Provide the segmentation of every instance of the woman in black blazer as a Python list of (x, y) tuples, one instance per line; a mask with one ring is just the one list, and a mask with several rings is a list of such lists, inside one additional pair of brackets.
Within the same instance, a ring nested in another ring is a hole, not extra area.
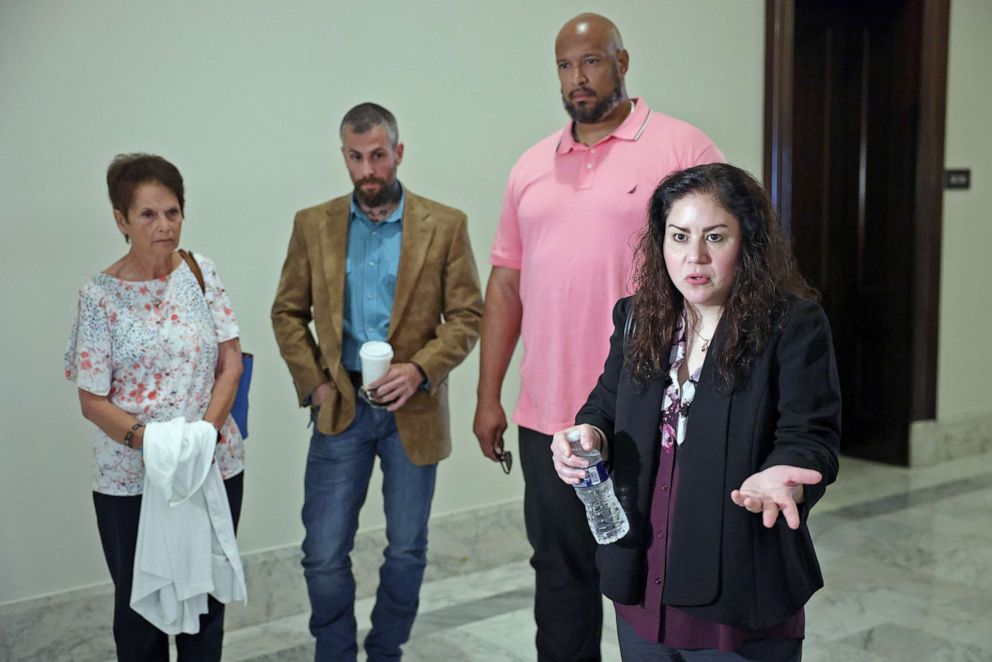
[(671, 174), (657, 188), (650, 203), (648, 228), (638, 247), (636, 294), (617, 303), (613, 315), (615, 328), (603, 374), (576, 418), (576, 426), (556, 433), (551, 446), (560, 479), (573, 485), (586, 475), (587, 461), (571, 453), (566, 434), (578, 429), (583, 448), (601, 447), (631, 528), (625, 537), (597, 550), (602, 592), (614, 601), (623, 660), (743, 659), (799, 660), (805, 628), (804, 604), (823, 582), (806, 523), (809, 511), (836, 476), (840, 418), (840, 394), (829, 325), (812, 289), (803, 281), (762, 186), (743, 170), (726, 164), (710, 164)]

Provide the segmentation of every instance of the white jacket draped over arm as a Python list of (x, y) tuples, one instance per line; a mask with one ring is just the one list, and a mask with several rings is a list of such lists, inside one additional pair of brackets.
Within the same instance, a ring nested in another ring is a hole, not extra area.
[(216, 438), (215, 428), (203, 421), (191, 423), (180, 417), (170, 421), (147, 424), (143, 439), (145, 474), (130, 606), (166, 634), (198, 633), (200, 616), (208, 611), (208, 594), (223, 603), (246, 600), (245, 582), (226, 493), (218, 468), (213, 461)]

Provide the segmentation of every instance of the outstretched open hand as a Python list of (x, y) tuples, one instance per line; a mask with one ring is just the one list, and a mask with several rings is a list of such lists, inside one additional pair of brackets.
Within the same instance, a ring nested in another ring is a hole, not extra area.
[(797, 505), (804, 500), (804, 485), (818, 484), (822, 479), (822, 475), (814, 470), (785, 465), (776, 465), (748, 477), (737, 490), (731, 491), (731, 498), (734, 503), (753, 513), (762, 513), (763, 525), (768, 528), (772, 528), (781, 512), (790, 528), (797, 529), (801, 523)]

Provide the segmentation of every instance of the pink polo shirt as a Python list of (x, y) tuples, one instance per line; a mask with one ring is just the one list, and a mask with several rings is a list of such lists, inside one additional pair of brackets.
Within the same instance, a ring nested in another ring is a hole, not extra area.
[(671, 172), (700, 164), (724, 161), (724, 157), (707, 136), (690, 124), (650, 110), (645, 102), (635, 98), (636, 108), (614, 132), (589, 148), (573, 139), (570, 124), (527, 150), (514, 165), (507, 182), (498, 228), (490, 257), (491, 265), (521, 270), (522, 330), (521, 393), (512, 419), (519, 425), (549, 435), (571, 424), (602, 371), (612, 330), (611, 311), (616, 300), (631, 293), (631, 266), (634, 246), (646, 223), (648, 200), (660, 181)]

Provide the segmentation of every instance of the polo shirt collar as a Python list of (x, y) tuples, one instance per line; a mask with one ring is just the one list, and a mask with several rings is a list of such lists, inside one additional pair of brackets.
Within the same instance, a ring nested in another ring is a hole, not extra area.
[[(398, 222), (402, 219), (405, 208), (405, 190), (400, 183), (401, 193), (400, 200), (396, 208), (389, 217), (380, 222), (384, 223), (393, 223)], [(353, 220), (357, 219), (365, 221), (367, 223), (372, 224), (372, 222), (361, 209), (353, 192), (350, 205), (350, 219)]]
[[(599, 142), (611, 139), (618, 139), (632, 141), (638, 140), (646, 124), (650, 114), (650, 110), (647, 105), (642, 99), (634, 97), (635, 107), (625, 120), (608, 136), (604, 138)], [(583, 144), (576, 141), (573, 136), (574, 120), (567, 124), (563, 130), (556, 150), (557, 154), (566, 154), (577, 147), (586, 148)]]

